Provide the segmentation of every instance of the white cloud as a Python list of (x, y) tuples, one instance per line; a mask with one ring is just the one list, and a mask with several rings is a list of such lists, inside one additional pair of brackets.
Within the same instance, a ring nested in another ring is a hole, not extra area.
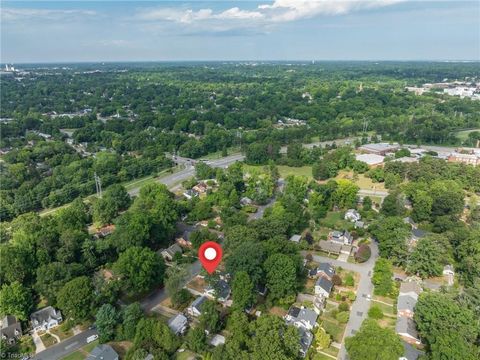
[(51, 20), (59, 20), (67, 18), (92, 16), (96, 15), (96, 11), (86, 10), (72, 10), (50, 9), (21, 8), (20, 8), (0, 8), (0, 16), (3, 21), (8, 21), (13, 22), (18, 21), (25, 20), (29, 21), (38, 19)]
[[(271, 4), (261, 4), (254, 10), (245, 10), (235, 7), (222, 11), (216, 12), (211, 9), (202, 9), (198, 10), (174, 8), (162, 8), (143, 10), (137, 14), (137, 18), (144, 20), (157, 21), (168, 21), (189, 24), (206, 22), (210, 20), (230, 20), (234, 21), (239, 25), (246, 21), (251, 22), (257, 22), (265, 25), (273, 23), (294, 21), (306, 18), (312, 18), (321, 15), (340, 15), (364, 9), (378, 8), (388, 6), (406, 0), (276, 0)], [(234, 27), (236, 23), (228, 23), (229, 27)]]

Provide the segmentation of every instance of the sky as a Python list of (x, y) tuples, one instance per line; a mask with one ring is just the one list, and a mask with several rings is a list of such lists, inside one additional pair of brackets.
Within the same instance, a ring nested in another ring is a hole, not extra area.
[(480, 1), (386, 0), (300, 0), (246, 1), (80, 1), (2, 1), (0, 10), (1, 30), (0, 62), (17, 63), (105, 61), (276, 60), (480, 60)]

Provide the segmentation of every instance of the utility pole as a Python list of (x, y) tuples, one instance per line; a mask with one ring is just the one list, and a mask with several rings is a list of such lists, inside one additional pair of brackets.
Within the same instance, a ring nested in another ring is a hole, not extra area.
[(97, 197), (102, 198), (102, 194), (101, 181), (100, 177), (95, 172), (94, 175), (95, 183), (96, 187)]

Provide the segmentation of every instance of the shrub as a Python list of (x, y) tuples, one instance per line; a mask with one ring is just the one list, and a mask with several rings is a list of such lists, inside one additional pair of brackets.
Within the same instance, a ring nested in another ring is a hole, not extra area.
[(342, 297), (341, 294), (337, 293), (335, 297), (335, 298), (337, 301), (341, 301)]
[(313, 261), (313, 257), (312, 254), (308, 253), (305, 258), (306, 258), (306, 260), (310, 262)]
[(340, 312), (349, 311), (350, 309), (349, 304), (345, 302), (342, 302), (338, 307), (338, 309)]
[(370, 318), (377, 319), (382, 319), (383, 317), (383, 312), (379, 306), (375, 305), (374, 305), (369, 309), (368, 314), (368, 315)]
[(362, 244), (357, 251), (354, 256), (356, 261), (360, 263), (366, 262), (371, 256), (371, 251), (370, 247), (366, 244)]
[(337, 286), (341, 286), (342, 284), (342, 280), (340, 276), (336, 274), (332, 276), (332, 283)]
[(340, 322), (341, 323), (347, 323), (349, 319), (349, 312), (347, 311), (342, 311), (344, 312), (339, 312), (336, 316), (336, 320)]
[(354, 285), (354, 279), (352, 275), (353, 274), (348, 274), (345, 278), (344, 283), (346, 286), (350, 286), (353, 287)]

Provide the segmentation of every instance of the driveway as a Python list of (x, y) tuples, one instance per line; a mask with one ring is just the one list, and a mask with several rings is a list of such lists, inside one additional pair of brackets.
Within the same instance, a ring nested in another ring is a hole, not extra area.
[(370, 245), (372, 252), (370, 259), (366, 262), (362, 264), (355, 264), (336, 260), (326, 257), (315, 255), (313, 255), (313, 260), (317, 262), (327, 262), (335, 266), (340, 266), (345, 269), (359, 273), (360, 279), (358, 286), (356, 299), (352, 305), (350, 317), (345, 330), (344, 337), (338, 356), (338, 359), (343, 360), (347, 359), (346, 350), (344, 344), (345, 337), (349, 337), (355, 334), (359, 329), (363, 321), (367, 316), (370, 305), (370, 300), (366, 299), (369, 294), (371, 299), (373, 296), (373, 285), (371, 282), (371, 278), (375, 262), (378, 256), (378, 247), (376, 243), (372, 241)]
[(38, 353), (44, 351), (46, 348), (37, 332), (33, 330), (32, 335), (33, 341), (36, 348), (36, 351), (34, 352)]

